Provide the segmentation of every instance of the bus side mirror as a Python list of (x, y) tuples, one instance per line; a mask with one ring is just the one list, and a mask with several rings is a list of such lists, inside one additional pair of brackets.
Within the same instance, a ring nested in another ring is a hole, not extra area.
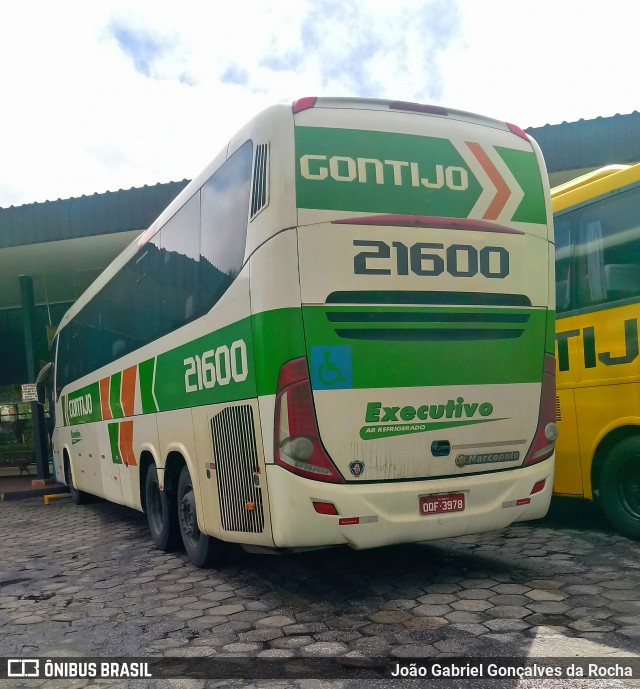
[(38, 403), (44, 405), (46, 402), (46, 393), (45, 389), (48, 385), (50, 387), (53, 381), (53, 366), (51, 362), (48, 362), (39, 372), (35, 382), (37, 387)]

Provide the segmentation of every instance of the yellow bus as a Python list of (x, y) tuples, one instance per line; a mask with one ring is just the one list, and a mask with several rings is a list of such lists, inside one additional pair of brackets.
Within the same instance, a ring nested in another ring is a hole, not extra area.
[(638, 329), (640, 310), (640, 164), (608, 166), (552, 189), (552, 204), (555, 222), (557, 310), (556, 342), (557, 352), (557, 391), (556, 412), (559, 430), (554, 488), (556, 494), (582, 497), (598, 501), (611, 524), (628, 537), (640, 539), (640, 367)]

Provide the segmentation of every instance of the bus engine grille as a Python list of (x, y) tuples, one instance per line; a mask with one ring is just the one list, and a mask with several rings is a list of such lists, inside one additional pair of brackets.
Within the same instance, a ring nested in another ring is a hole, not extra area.
[(225, 408), (211, 419), (211, 423), (214, 459), (216, 464), (217, 484), (221, 516), (222, 529), (229, 531), (258, 533), (264, 531), (264, 517), (261, 490), (256, 479), (260, 477), (258, 457), (255, 439), (253, 411), (251, 405), (240, 405)]

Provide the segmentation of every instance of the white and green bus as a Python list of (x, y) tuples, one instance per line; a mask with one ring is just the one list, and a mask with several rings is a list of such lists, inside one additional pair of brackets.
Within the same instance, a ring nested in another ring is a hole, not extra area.
[(57, 332), (55, 371), (56, 420), (54, 451), (57, 474), (65, 478), (77, 503), (90, 493), (146, 512), (154, 543), (165, 551), (182, 543), (197, 565), (213, 561), (230, 541), (250, 548), (297, 549), (345, 544), (357, 549), (483, 532), (546, 514), (553, 485), (555, 423), (553, 240), (547, 177), (538, 146), (518, 127), (469, 113), (409, 103), (377, 100), (306, 98), (289, 105), (276, 105), (254, 118), (138, 239), (115, 260), (66, 314)]

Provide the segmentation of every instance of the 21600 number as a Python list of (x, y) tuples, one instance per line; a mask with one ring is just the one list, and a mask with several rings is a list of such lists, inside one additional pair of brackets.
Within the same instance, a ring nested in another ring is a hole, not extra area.
[(504, 247), (487, 246), (478, 251), (474, 246), (463, 244), (452, 244), (445, 249), (443, 244), (422, 242), (408, 246), (400, 242), (394, 242), (390, 245), (382, 241), (353, 240), (354, 247), (366, 247), (372, 250), (358, 252), (354, 258), (354, 274), (381, 275), (409, 275), (410, 272), (420, 276), (438, 276), (445, 272), (456, 277), (473, 277), (479, 273), (487, 278), (504, 279), (509, 273), (509, 253)]

